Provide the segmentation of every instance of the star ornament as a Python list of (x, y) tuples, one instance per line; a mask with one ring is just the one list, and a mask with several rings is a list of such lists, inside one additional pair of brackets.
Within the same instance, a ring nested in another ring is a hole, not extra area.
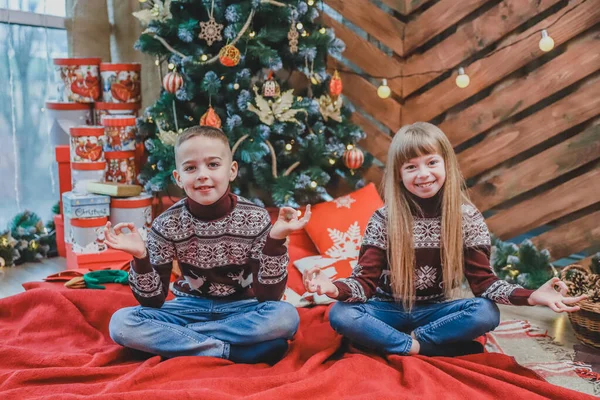
[(199, 38), (204, 40), (208, 43), (209, 47), (213, 42), (222, 40), (221, 32), (223, 28), (223, 24), (218, 24), (213, 17), (210, 17), (208, 22), (200, 22), (201, 32), (199, 35)]

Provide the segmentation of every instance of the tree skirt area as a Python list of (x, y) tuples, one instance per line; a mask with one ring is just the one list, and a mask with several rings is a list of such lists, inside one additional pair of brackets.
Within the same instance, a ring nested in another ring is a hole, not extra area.
[(591, 365), (575, 361), (575, 352), (571, 351), (554, 341), (544, 330), (532, 325), (527, 320), (505, 320), (495, 330), (487, 335), (486, 351), (505, 354), (514, 357), (519, 364), (536, 372), (550, 383), (584, 393), (599, 396), (600, 392), (600, 376), (592, 371)]

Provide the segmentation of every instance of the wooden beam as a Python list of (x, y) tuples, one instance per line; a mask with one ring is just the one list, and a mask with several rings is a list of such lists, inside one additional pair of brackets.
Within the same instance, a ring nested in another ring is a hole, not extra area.
[(582, 266), (585, 266), (590, 267), (591, 265), (592, 259), (594, 256), (592, 255), (578, 261), (574, 262), (574, 264), (578, 264)]
[(480, 211), (484, 211), (549, 181), (590, 162), (600, 158), (600, 121), (573, 137), (530, 158), (523, 162), (509, 168), (505, 168), (494, 171), (494, 176), (470, 188), (470, 197)]
[(405, 0), (380, 0), (383, 4), (397, 12), (403, 15), (407, 15), (406, 9), (406, 5)]
[(506, 125), (494, 131), (481, 142), (458, 154), (458, 160), (464, 177), (469, 178), (489, 169), (561, 133), (568, 129), (586, 121), (599, 114), (600, 106), (600, 77), (595, 77), (584, 83), (577, 91), (513, 125)]
[(545, 248), (549, 250), (551, 255), (551, 260), (556, 260), (597, 245), (600, 241), (600, 224), (597, 222), (600, 221), (600, 210), (580, 218), (576, 220), (560, 226), (537, 237), (531, 240), (537, 248), (541, 249)]
[[(491, 232), (502, 240), (510, 239), (521, 234), (591, 205), (600, 202), (600, 168), (596, 168), (537, 196), (496, 214), (486, 220), (488, 226)], [(600, 226), (597, 219), (596, 224)]]
[(586, 77), (600, 69), (600, 30), (595, 30), (571, 42), (564, 53), (538, 68), (525, 77), (517, 79), (510, 84), (492, 92), (489, 96), (461, 112), (450, 115), (440, 124), (440, 128), (447, 134), (452, 144), (456, 146), (464, 142), (546, 98)]
[[(402, 69), (402, 64), (394, 59), (389, 57), (375, 46), (358, 35), (349, 28), (339, 23), (323, 12), (322, 19), (324, 24), (334, 29), (336, 36), (342, 40), (346, 45), (344, 56), (359, 68), (368, 74), (374, 76), (387, 76), (400, 74)], [(388, 85), (393, 92), (401, 97), (401, 78), (388, 80)]]
[(475, 10), (490, 0), (463, 0), (459, 1), (453, 0), (441, 0), (406, 25), (404, 40), (404, 51), (406, 55), (411, 52), (416, 48), (450, 27)]
[(382, 132), (371, 122), (364, 116), (358, 112), (354, 112), (352, 115), (351, 120), (363, 129), (366, 134), (366, 138), (362, 140), (358, 143), (359, 146), (364, 148), (376, 158), (383, 163), (386, 163), (388, 149), (392, 139), (390, 136)]
[[(422, 54), (416, 54), (407, 59), (404, 68), (405, 75), (431, 70), (453, 68), (469, 57), (503, 37), (528, 20), (549, 8), (561, 0), (542, 0), (538, 1), (522, 0), (505, 0), (475, 19), (459, 26), (456, 32), (437, 45)], [(440, 75), (438, 72), (430, 74), (408, 77), (403, 80), (403, 93), (406, 97)]]
[[(404, 15), (409, 15), (419, 8), (428, 3), (432, 1), (430, 0), (404, 0), (405, 5), (404, 6)], [(380, 1), (386, 2), (386, 0), (382, 0)]]
[[(466, 89), (460, 89), (456, 87), (454, 75), (445, 80), (430, 90), (418, 96), (409, 99), (405, 104), (403, 115), (406, 119), (405, 123), (411, 123), (417, 121), (428, 121), (452, 107), (491, 85), (535, 59), (544, 54), (538, 47), (539, 35), (534, 35), (485, 59), (481, 59), (468, 66), (467, 72), (471, 79), (471, 83)], [(552, 28), (552, 36), (557, 46), (580, 34), (598, 22), (600, 18), (600, 9), (595, 2), (588, 1), (577, 7), (581, 1), (576, 1), (571, 3), (560, 12), (562, 13), (576, 6), (577, 8), (560, 19)], [(500, 45), (511, 43), (521, 40), (554, 21), (557, 17), (555, 15), (544, 20), (522, 33), (513, 37)]]
[[(365, 79), (357, 75), (351, 74), (341, 73), (343, 81), (343, 94), (351, 100), (354, 105), (358, 106), (393, 131), (399, 129), (401, 125), (400, 119), (401, 115), (401, 105), (392, 98), (382, 99), (377, 95), (377, 88)], [(343, 69), (349, 69), (332, 57), (328, 57), (328, 68), (341, 70)]]
[(403, 55), (403, 32), (405, 24), (379, 8), (374, 4), (364, 0), (325, 0), (326, 4), (335, 10), (348, 20), (378, 40), (399, 55)]

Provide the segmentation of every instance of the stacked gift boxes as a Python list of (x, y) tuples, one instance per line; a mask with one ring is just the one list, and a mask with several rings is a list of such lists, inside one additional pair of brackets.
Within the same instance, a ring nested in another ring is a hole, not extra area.
[(128, 261), (131, 257), (123, 252), (108, 249), (104, 243), (102, 228), (108, 220), (114, 223), (130, 221), (140, 227), (144, 235), (152, 219), (151, 210), (152, 196), (143, 194), (131, 199), (119, 198), (90, 192), (87, 187), (91, 183), (114, 182), (134, 185), (137, 176), (135, 160), (139, 163), (142, 146), (136, 146), (136, 119), (140, 106), (141, 97), (140, 64), (117, 64), (101, 63), (99, 58), (53, 59), (57, 79), (56, 98), (46, 103), (50, 120), (50, 137), (56, 149), (56, 159), (59, 165), (59, 182), (61, 198), (61, 214), (55, 218), (59, 252), (61, 256), (67, 256), (67, 268), (93, 267), (96, 263), (100, 268), (108, 262)]

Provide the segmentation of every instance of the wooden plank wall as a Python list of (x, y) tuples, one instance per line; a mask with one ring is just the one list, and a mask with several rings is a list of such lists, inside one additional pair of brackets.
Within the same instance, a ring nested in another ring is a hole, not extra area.
[[(589, 263), (591, 254), (600, 250), (600, 10), (596, 0), (378, 0), (325, 0), (323, 24), (335, 30), (336, 35), (347, 44), (342, 60), (330, 58), (328, 65), (331, 69), (357, 69), (371, 76), (405, 75), (434, 70), (439, 72), (388, 80), (393, 97), (383, 100), (375, 94), (381, 80), (344, 73), (344, 96), (358, 108), (352, 119), (368, 134), (360, 145), (384, 165), (392, 135), (403, 125), (418, 121), (428, 121), (436, 124), (448, 135), (455, 149), (473, 201), (485, 215), (490, 231), (502, 239), (509, 240), (532, 231), (534, 244), (549, 249), (554, 261), (582, 251), (587, 256), (584, 262)], [(548, 32), (555, 42), (555, 49), (546, 54), (539, 49), (540, 30), (550, 26)], [(455, 85), (456, 68), (464, 66), (472, 82), (462, 90)], [(367, 179), (381, 181), (382, 166), (368, 170)], [(493, 51), (511, 44), (506, 50)]]

